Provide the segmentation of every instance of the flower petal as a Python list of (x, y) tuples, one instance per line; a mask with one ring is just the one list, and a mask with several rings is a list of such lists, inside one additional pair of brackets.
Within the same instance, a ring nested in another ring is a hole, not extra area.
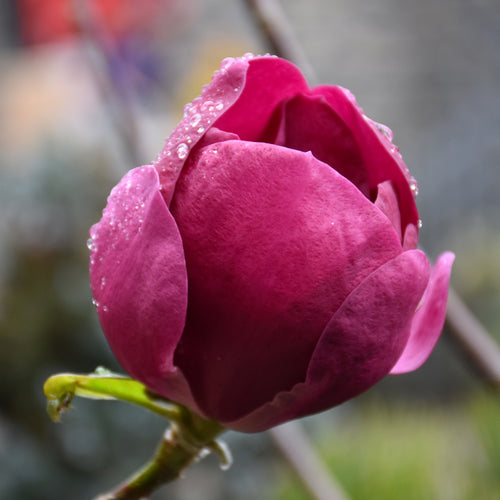
[(313, 353), (305, 381), (297, 384), (292, 390), (279, 393), (271, 402), (238, 420), (224, 423), (227, 427), (246, 432), (258, 432), (292, 419), (318, 412), (339, 404), (369, 388), (387, 374), (404, 347), (409, 334), (413, 313), (423, 293), (429, 277), (430, 267), (425, 255), (420, 250), (412, 250), (401, 254), (374, 271), (349, 295), (327, 325)]
[(283, 59), (268, 56), (254, 58), (250, 60), (243, 91), (232, 107), (217, 120), (216, 126), (222, 130), (235, 133), (243, 140), (254, 141), (259, 141), (276, 107), (284, 100), (298, 93), (308, 91), (308, 85), (299, 69), (291, 63)]
[(228, 141), (208, 146), (186, 166), (179, 180), (171, 208), (183, 240), (189, 278), (189, 305), (185, 330), (174, 360), (187, 376), (199, 405), (213, 418), (226, 420), (248, 412), (269, 400), (277, 393), (304, 379), (311, 354), (324, 327), (349, 293), (378, 267), (401, 253), (401, 244), (388, 219), (349, 181), (312, 155), (268, 144), (239, 141)]
[(325, 97), (335, 111), (352, 131), (361, 151), (366, 170), (369, 175), (369, 185), (371, 189), (383, 182), (389, 180), (393, 181), (397, 191), (401, 214), (403, 235), (407, 225), (411, 223), (416, 227), (418, 226), (418, 214), (411, 185), (415, 183), (402, 159), (398, 149), (392, 142), (392, 134), (388, 128), (375, 122), (366, 116), (358, 105), (353, 95), (346, 88), (324, 85), (313, 88), (311, 92), (315, 95), (320, 95)]
[(360, 149), (352, 132), (342, 119), (322, 96), (299, 94), (283, 102), (269, 122), (267, 130), (261, 140), (284, 146), (288, 148), (306, 152), (310, 150), (316, 158), (329, 165), (342, 175), (348, 179), (360, 189), (366, 197), (370, 198), (370, 188), (368, 182), (368, 176)]
[(386, 181), (377, 185), (377, 197), (374, 203), (388, 218), (391, 222), (400, 239), (402, 239), (401, 226), (401, 216), (398, 203), (397, 195), (392, 181)]
[(203, 88), (202, 95), (186, 106), (183, 118), (167, 140), (165, 146), (152, 165), (156, 168), (159, 174), (163, 197), (168, 205), (171, 201), (177, 180), (191, 151), (210, 128), (215, 124), (220, 130), (236, 134), (243, 139), (257, 140), (277, 104), (283, 99), (303, 89), (307, 89), (307, 85), (300, 71), (288, 61), (271, 56), (255, 57), (249, 54), (239, 58), (227, 58), (222, 62), (220, 71), (215, 72), (210, 83)]
[(155, 390), (166, 374), (176, 372), (173, 363), (173, 354), (183, 330), (187, 306), (187, 276), (182, 243), (175, 221), (166, 207), (159, 190), (158, 173), (151, 167), (139, 167), (127, 173), (111, 193), (101, 221), (91, 228), (92, 243), (91, 250), (90, 277), (92, 291), (103, 330), (116, 357), (128, 373)]
[(425, 362), (431, 353), (441, 333), (445, 321), (447, 299), (449, 282), (454, 256), (451, 252), (446, 252), (440, 256), (435, 265), (428, 285), (422, 300), (422, 306), (416, 311), (413, 321), (410, 336), (402, 354), (390, 373), (395, 374), (406, 373), (417, 369)]
[(167, 140), (165, 146), (156, 159), (152, 164), (159, 173), (163, 196), (168, 206), (171, 201), (177, 180), (192, 149), (204, 136), (206, 131), (210, 129), (215, 121), (222, 115), (239, 99), (245, 85), (246, 76), (249, 65), (249, 56), (235, 59), (229, 58), (223, 61), (220, 70), (215, 72), (210, 83), (204, 87), (201, 96), (197, 98), (190, 104), (186, 105), (183, 118)]

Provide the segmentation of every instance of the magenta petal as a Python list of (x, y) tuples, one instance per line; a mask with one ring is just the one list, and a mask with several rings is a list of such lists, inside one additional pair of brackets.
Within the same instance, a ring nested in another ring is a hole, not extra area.
[(454, 254), (447, 252), (440, 256), (434, 267), (430, 280), (422, 300), (422, 306), (416, 311), (413, 321), (410, 335), (405, 349), (390, 373), (395, 374), (406, 373), (417, 369), (426, 361), (433, 349), (441, 333), (445, 320), (448, 290), (451, 269), (454, 259)]
[(222, 130), (235, 133), (243, 140), (258, 141), (267, 126), (269, 120), (277, 106), (283, 101), (292, 96), (308, 90), (308, 85), (299, 69), (288, 61), (274, 57), (257, 57), (250, 60), (243, 91), (233, 106), (217, 120), (216, 126)]
[(315, 95), (320, 95), (325, 97), (333, 108), (345, 122), (352, 132), (355, 138), (362, 155), (366, 170), (369, 175), (370, 188), (374, 188), (379, 184), (388, 180), (393, 181), (398, 194), (399, 203), (401, 214), (403, 232), (408, 224), (418, 225), (418, 214), (411, 185), (415, 183), (402, 159), (398, 149), (391, 141), (392, 133), (388, 128), (375, 122), (366, 116), (358, 105), (353, 95), (346, 88), (324, 85), (314, 88), (311, 92)]
[(306, 152), (310, 150), (316, 158), (330, 166), (353, 183), (366, 197), (370, 198), (370, 187), (368, 183), (367, 174), (361, 153), (353, 133), (324, 97), (316, 95), (299, 94), (283, 102), (282, 106), (276, 110), (267, 130), (262, 139), (265, 142), (271, 142), (288, 148)]
[(116, 357), (128, 373), (148, 385), (151, 389), (165, 391), (165, 386), (157, 387), (166, 374), (176, 372), (173, 363), (173, 354), (183, 330), (187, 305), (187, 277), (182, 242), (175, 222), (164, 202), (159, 190), (158, 174), (153, 167), (141, 167), (128, 172), (112, 191), (100, 222), (91, 228), (92, 244), (91, 249), (90, 278), (92, 291), (103, 330)]
[(407, 224), (403, 238), (403, 251), (409, 250), (416, 249), (418, 245), (418, 227), (413, 224)]
[(401, 223), (401, 217), (398, 203), (397, 194), (394, 188), (392, 181), (386, 181), (377, 185), (377, 197), (374, 203), (388, 218), (391, 222), (400, 239), (402, 240)]
[(246, 76), (249, 65), (250, 56), (234, 59), (230, 58), (223, 60), (220, 70), (215, 72), (211, 82), (203, 88), (202, 95), (184, 107), (184, 116), (167, 140), (165, 146), (152, 165), (156, 168), (159, 175), (163, 196), (168, 205), (171, 201), (177, 180), (191, 151), (218, 119), (222, 115), (239, 99), (245, 85)]
[(225, 423), (230, 428), (247, 432), (261, 431), (285, 421), (322, 411), (355, 396), (373, 385), (387, 374), (403, 349), (409, 335), (413, 313), (423, 293), (429, 278), (430, 266), (424, 253), (418, 250), (413, 250), (401, 254), (370, 274), (346, 299), (327, 325), (313, 353), (305, 382), (297, 384), (291, 391), (281, 392), (270, 402), (239, 420)]
[(304, 378), (311, 354), (324, 327), (348, 294), (372, 272), (401, 253), (401, 244), (388, 219), (349, 181), (312, 155), (269, 144), (240, 141), (228, 141), (207, 146), (192, 165), (188, 164), (178, 182), (171, 208), (182, 236), (189, 276), (189, 305), (185, 330), (174, 360), (184, 372), (201, 407), (214, 418), (226, 420), (248, 412)]

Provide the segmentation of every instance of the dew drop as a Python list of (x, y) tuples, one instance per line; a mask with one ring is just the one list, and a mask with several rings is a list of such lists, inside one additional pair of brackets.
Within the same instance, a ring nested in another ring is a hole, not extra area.
[(185, 143), (182, 143), (177, 146), (177, 154), (178, 158), (182, 160), (183, 159), (187, 157), (188, 152), (189, 148), (188, 147)]
[(421, 219), (419, 219), (417, 225), (419, 230), (420, 229), (423, 227), (423, 223)]
[(197, 131), (198, 134), (202, 134), (205, 131), (204, 126), (203, 128), (202, 126), (198, 128)]
[(216, 110), (221, 111), (223, 109), (224, 105), (223, 103), (219, 103), (215, 106)]
[(92, 300), (92, 304), (97, 308), (99, 307), (99, 302), (93, 298)]
[(207, 100), (202, 104), (201, 109), (204, 110), (210, 109), (214, 104), (211, 100)]
[(415, 197), (418, 196), (419, 192), (418, 186), (416, 180), (412, 178), (410, 182), (410, 188)]
[(103, 306), (103, 311), (106, 312), (108, 311), (108, 306)]
[(94, 239), (90, 238), (88, 239), (86, 244), (88, 249), (91, 250), (93, 249), (93, 240)]
[(385, 125), (380, 123), (374, 122), (377, 129), (391, 141), (393, 140), (393, 134), (391, 129)]
[(201, 119), (201, 115), (198, 113), (197, 113), (192, 116), (190, 124), (192, 128), (194, 128), (200, 123)]
[(221, 64), (221, 70), (224, 71), (228, 69), (235, 61), (236, 60), (232, 57), (228, 57), (223, 60)]

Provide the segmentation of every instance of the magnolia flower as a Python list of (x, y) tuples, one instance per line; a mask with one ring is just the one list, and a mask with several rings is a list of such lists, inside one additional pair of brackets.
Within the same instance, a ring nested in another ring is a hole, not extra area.
[(225, 60), (201, 96), (185, 108), (185, 115), (154, 163), (129, 171), (111, 193), (101, 221), (91, 228), (91, 285), (102, 328), (118, 360), (131, 375), (156, 392), (232, 429), (254, 432), (337, 405), (367, 389), (389, 373), (404, 373), (418, 368), (430, 354), (440, 334), (444, 320), (452, 253), (444, 253), (432, 270), (424, 253), (417, 249), (419, 218), (415, 203), (416, 185), (393, 142), (390, 130), (366, 117), (348, 90), (332, 86), (309, 88), (298, 68), (278, 57), (247, 57)]

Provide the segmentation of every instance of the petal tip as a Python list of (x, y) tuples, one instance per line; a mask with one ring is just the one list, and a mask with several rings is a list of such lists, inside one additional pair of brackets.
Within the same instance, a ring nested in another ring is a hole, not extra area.
[(402, 354), (389, 373), (393, 375), (411, 372), (421, 367), (431, 354), (440, 336), (445, 321), (449, 283), (451, 271), (455, 256), (452, 252), (444, 252), (437, 260), (433, 270), (426, 290), (422, 299), (422, 305), (415, 313), (409, 338)]

